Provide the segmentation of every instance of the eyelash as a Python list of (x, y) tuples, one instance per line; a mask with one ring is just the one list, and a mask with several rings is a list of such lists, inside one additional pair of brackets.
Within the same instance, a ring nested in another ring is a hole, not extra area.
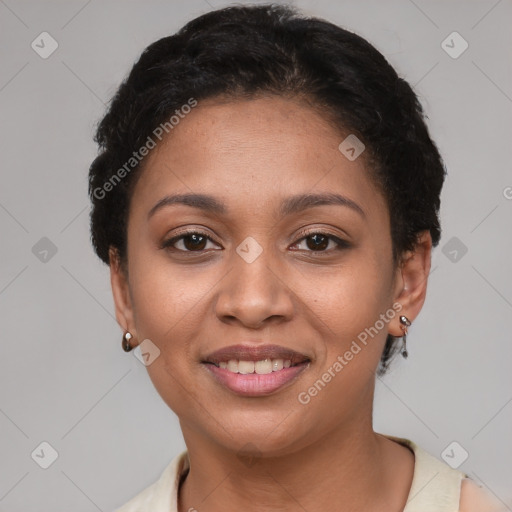
[[(334, 251), (351, 248), (351, 244), (345, 240), (339, 238), (327, 232), (315, 230), (311, 231), (303, 231), (298, 234), (299, 238), (291, 245), (296, 245), (306, 239), (314, 235), (320, 235), (334, 241), (339, 246), (334, 249), (318, 251), (308, 250), (308, 252), (315, 254), (328, 254)], [(163, 242), (160, 249), (173, 249), (179, 252), (186, 253), (194, 253), (201, 254), (206, 250), (194, 251), (178, 249), (172, 247), (175, 243), (187, 236), (194, 235), (199, 235), (214, 243), (216, 243), (212, 238), (205, 233), (195, 230), (188, 230), (190, 231), (185, 231)]]

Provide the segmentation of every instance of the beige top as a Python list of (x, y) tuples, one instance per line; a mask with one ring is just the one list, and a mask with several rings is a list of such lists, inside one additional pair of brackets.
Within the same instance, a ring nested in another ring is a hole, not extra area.
[[(458, 512), (459, 508), (461, 480), (470, 476), (463, 472), (452, 468), (447, 464), (436, 458), (408, 439), (387, 435), (384, 436), (410, 448), (414, 453), (415, 459), (413, 479), (406, 506), (403, 512)], [(180, 479), (189, 469), (189, 461), (186, 449), (174, 458), (164, 470), (158, 480), (135, 496), (120, 508), (113, 512), (178, 512), (177, 504), (178, 490)]]

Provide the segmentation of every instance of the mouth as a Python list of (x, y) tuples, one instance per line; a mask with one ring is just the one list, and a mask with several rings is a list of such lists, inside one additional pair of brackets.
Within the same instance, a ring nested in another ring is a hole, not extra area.
[(218, 382), (237, 394), (248, 396), (258, 396), (270, 394), (290, 383), (304, 370), (310, 366), (311, 358), (304, 354), (277, 345), (251, 346), (236, 345), (222, 349), (211, 354), (201, 361)]

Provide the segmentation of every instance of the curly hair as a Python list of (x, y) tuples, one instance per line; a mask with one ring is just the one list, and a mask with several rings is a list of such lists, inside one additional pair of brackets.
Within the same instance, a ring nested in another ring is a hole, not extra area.
[[(341, 131), (354, 134), (364, 142), (368, 173), (384, 196), (389, 209), (394, 266), (400, 264), (402, 255), (415, 247), (420, 232), (429, 229), (434, 247), (438, 245), (441, 233), (439, 218), (440, 195), (446, 173), (443, 161), (425, 123), (426, 116), (416, 95), (407, 81), (400, 77), (380, 52), (361, 36), (319, 18), (304, 16), (289, 6), (268, 4), (255, 6), (232, 6), (207, 13), (189, 22), (175, 34), (158, 40), (145, 49), (110, 101), (106, 114), (98, 125), (95, 138), (100, 150), (89, 169), (89, 194), (92, 204), (90, 219), (92, 245), (100, 259), (109, 265), (109, 249), (114, 248), (122, 266), (126, 265), (127, 223), (131, 194), (144, 166), (144, 160), (133, 162), (133, 171), (121, 173), (122, 168), (145, 143), (158, 125), (165, 122), (193, 97), (196, 101), (223, 96), (229, 98), (250, 98), (265, 94), (284, 95), (304, 100), (315, 107), (330, 122)], [(377, 374), (384, 375), (397, 346), (398, 338), (388, 334)], [(124, 179), (112, 182), (115, 172)]]

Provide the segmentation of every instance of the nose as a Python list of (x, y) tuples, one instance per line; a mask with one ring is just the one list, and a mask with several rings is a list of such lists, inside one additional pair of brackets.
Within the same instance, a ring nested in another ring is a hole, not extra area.
[(293, 317), (294, 308), (293, 293), (285, 279), (284, 274), (274, 260), (267, 256), (270, 252), (265, 250), (253, 261), (247, 261), (237, 253), (233, 253), (233, 265), (231, 270), (221, 282), (215, 305), (215, 311), (218, 318), (225, 323), (239, 323), (246, 327), (254, 329), (263, 327), (270, 323), (289, 321)]

